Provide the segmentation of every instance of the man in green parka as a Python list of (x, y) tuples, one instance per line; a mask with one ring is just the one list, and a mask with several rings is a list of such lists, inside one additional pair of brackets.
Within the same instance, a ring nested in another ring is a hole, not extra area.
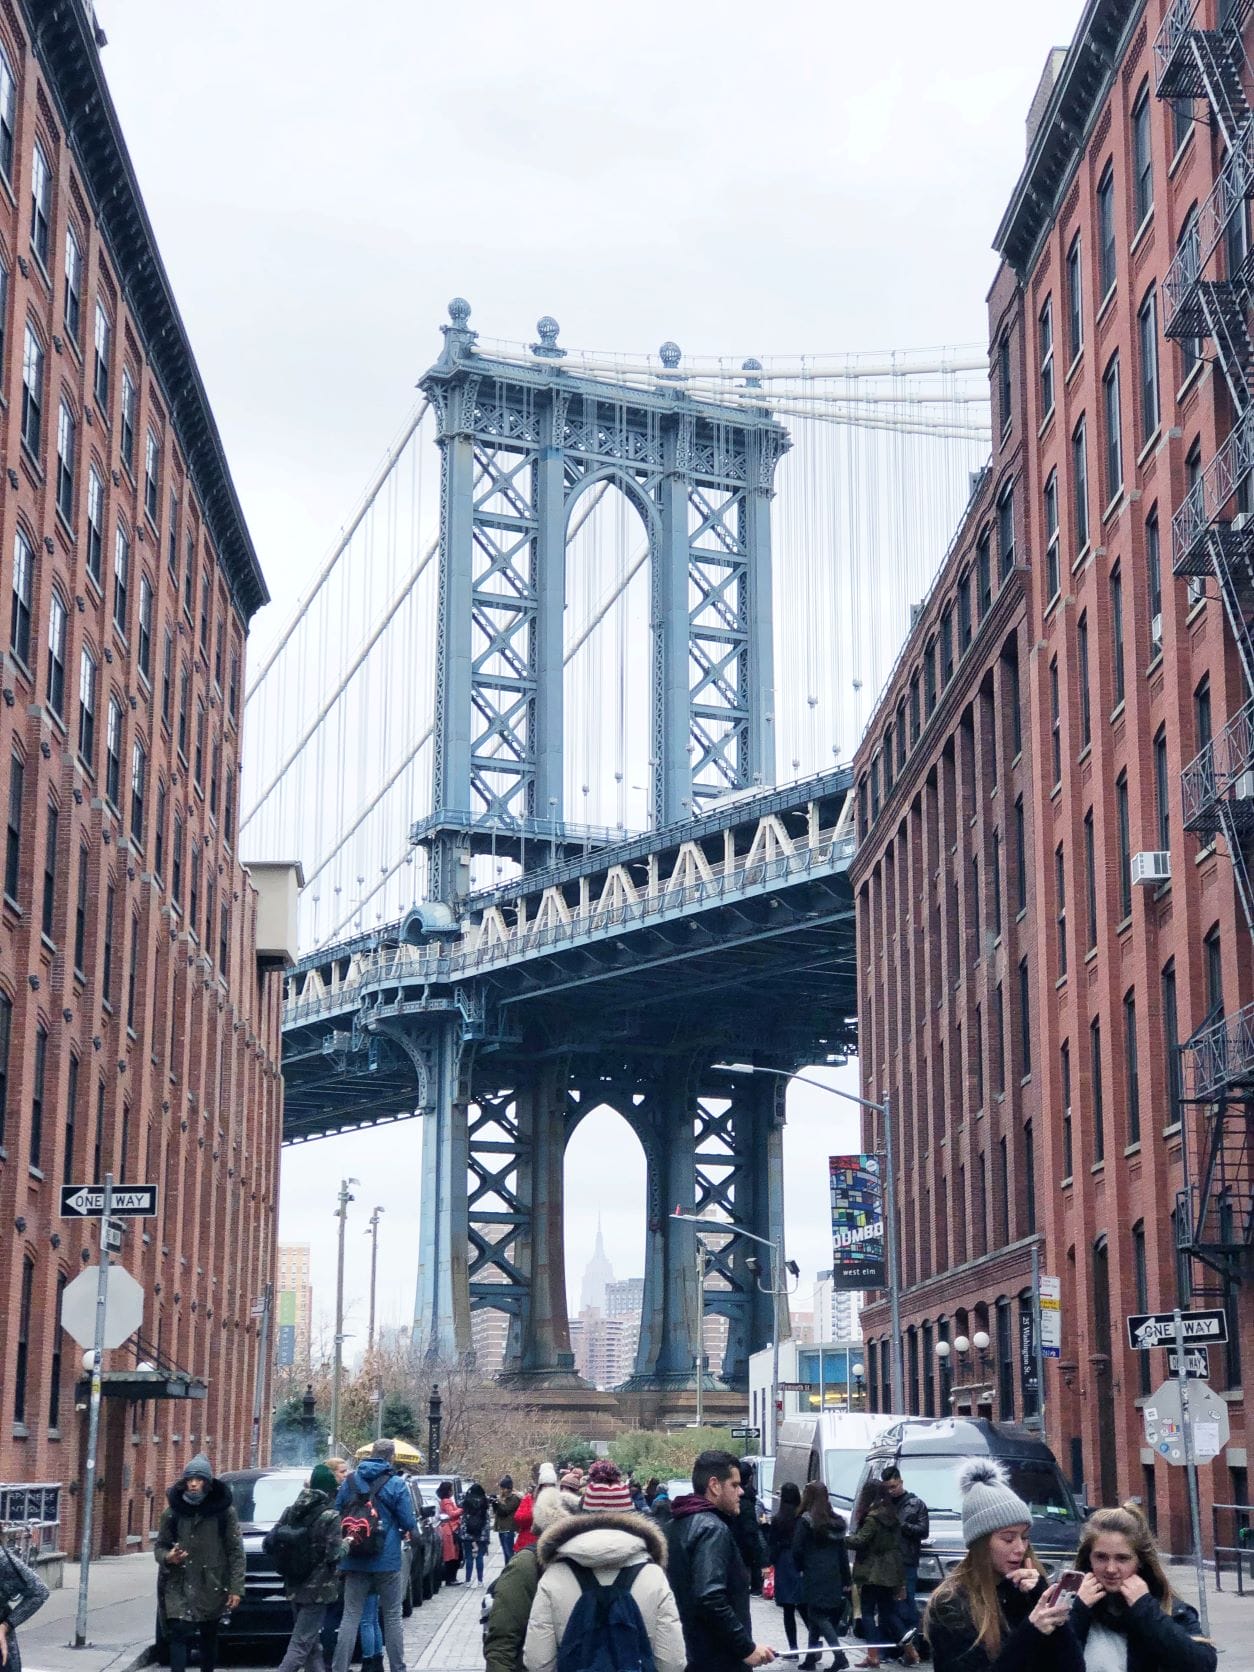
[(245, 1585), (245, 1558), (238, 1517), (226, 1484), (215, 1478), (208, 1458), (200, 1453), (189, 1462), (182, 1477), (169, 1488), (154, 1550), (160, 1573), (158, 1589), (169, 1642), (171, 1672), (186, 1672), (190, 1644), (199, 1637), (201, 1672), (215, 1672), (219, 1618), (239, 1605)]
[[(516, 1553), (498, 1577), (491, 1592), (491, 1608), (486, 1620), (484, 1648), (485, 1672), (521, 1672), (523, 1665), (522, 1653), (532, 1604), (538, 1588), (540, 1575), (536, 1549), (534, 1544)], [(579, 1498), (552, 1485), (536, 1488), (532, 1516), (532, 1526), (537, 1534), (579, 1509)]]

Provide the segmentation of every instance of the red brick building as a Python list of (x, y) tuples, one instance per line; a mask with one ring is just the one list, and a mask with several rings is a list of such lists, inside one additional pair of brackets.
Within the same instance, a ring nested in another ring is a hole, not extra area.
[[(1140, 1404), (1166, 1372), (1165, 1355), (1127, 1351), (1124, 1315), (1186, 1302), (1227, 1308), (1231, 1345), (1211, 1353), (1210, 1380), (1229, 1405), (1232, 1441), (1203, 1475), (1211, 1502), (1245, 1502), (1248, 1489), (1241, 1338), (1254, 1339), (1249, 1081), (1250, 928), (1242, 834), (1254, 787), (1248, 680), (1250, 597), (1235, 577), (1253, 446), (1247, 444), (1249, 105), (1238, 66), (1248, 3), (1089, 0), (1070, 50), (1052, 57), (1030, 119), (1028, 159), (996, 238), (1015, 302), (990, 318), (995, 474), (1011, 447), (1021, 507), (1023, 760), (1010, 773), (1029, 850), (1023, 919), (1002, 835), (1004, 954), (972, 935), (998, 908), (961, 881), (976, 862), (988, 890), (988, 823), (1012, 829), (1002, 786), (976, 773), (974, 804), (939, 828), (925, 789), (935, 761), (943, 791), (943, 737), (924, 730), (894, 774), (924, 785), (918, 841), (946, 887), (957, 887), (965, 957), (944, 964), (955, 907), (929, 912), (923, 942), (941, 941), (899, 1024), (903, 1040), (922, 1030), (931, 1063), (945, 1049), (949, 1097), (941, 1112), (908, 1081), (919, 1046), (896, 1053), (873, 1019), (894, 1001), (888, 969), (909, 962), (884, 936), (916, 933), (906, 917), (882, 915), (902, 842), (898, 799), (871, 818), (871, 795), (903, 689), (936, 608), (930, 599), (857, 757), (869, 808), (856, 874), (865, 933), (868, 1095), (893, 1090), (906, 1154), (926, 1155), (933, 1195), (923, 1265), (903, 1273), (907, 1326), (989, 1331), (996, 1405), (1022, 1415), (1035, 1409), (1031, 1374), (1008, 1400), (1002, 1359), (999, 1304), (1020, 1297), (1032, 1191), (1043, 1269), (1062, 1278), (1063, 1353), (1046, 1371), (1046, 1430), (1057, 1453), (1094, 1502), (1139, 1494), (1173, 1550), (1187, 1546), (1181, 1477), (1143, 1447)], [(1004, 1036), (983, 1045), (1012, 1062), (997, 1120), (1032, 1135), (1009, 1195), (1022, 1212), (980, 1271), (959, 1259), (981, 1212), (972, 1190), (983, 1084), (947, 1068), (991, 979), (1004, 988)], [(953, 706), (973, 705), (985, 657), (955, 667)], [(947, 561), (935, 598), (956, 584), (962, 554)], [(863, 1315), (868, 1338), (884, 1336), (884, 1307)], [(916, 1187), (908, 1158), (900, 1185), (904, 1216)], [(901, 896), (919, 916), (919, 889)]]
[[(0, 6), (0, 595), (4, 604), (0, 723), (0, 802), (5, 818), (0, 979), (0, 1483), (61, 1483), (62, 1543), (75, 1537), (84, 1440), (81, 1350), (58, 1326), (61, 1288), (96, 1257), (97, 1226), (58, 1217), (61, 1184), (114, 1179), (160, 1186), (159, 1216), (129, 1224), (121, 1258), (147, 1291), (141, 1335), (106, 1357), (99, 1542), (109, 1552), (143, 1540), (155, 1523), (165, 1485), (196, 1450), (207, 1447), (220, 1467), (247, 1462), (259, 1341), (251, 1306), (271, 1277), (282, 1099), (278, 1065), (281, 984), (257, 965), (258, 893), (236, 850), (244, 640), (250, 617), (267, 596), (203, 386), (148, 221), (100, 66), (99, 38), (88, 6)], [(207, 1383), (207, 1398), (167, 1398), (191, 1377)]]

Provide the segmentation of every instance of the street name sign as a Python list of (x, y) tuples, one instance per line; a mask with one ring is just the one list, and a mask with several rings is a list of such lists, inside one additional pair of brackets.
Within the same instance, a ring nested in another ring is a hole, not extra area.
[[(1175, 1343), (1175, 1320), (1172, 1312), (1127, 1316), (1126, 1321), (1129, 1346), (1135, 1350), (1169, 1346)], [(1223, 1310), (1181, 1312), (1183, 1339), (1187, 1346), (1221, 1345), (1228, 1341), (1227, 1318)]]
[[(154, 1217), (157, 1212), (158, 1186), (154, 1183), (134, 1186), (113, 1186), (111, 1200), (111, 1214), (119, 1218)], [(100, 1217), (104, 1206), (104, 1187), (100, 1185), (68, 1185), (60, 1189), (60, 1217)]]
[(1061, 1354), (1061, 1312), (1060, 1308), (1061, 1286), (1059, 1277), (1042, 1274), (1039, 1279), (1039, 1306), (1040, 1312), (1041, 1354), (1043, 1358), (1059, 1358)]
[(761, 1440), (761, 1428), (756, 1426), (742, 1426), (730, 1428), (731, 1438), (749, 1440)]
[[(1184, 1438), (1184, 1422), (1179, 1380), (1163, 1382), (1146, 1401), (1142, 1413), (1147, 1444), (1171, 1465), (1182, 1465), (1186, 1462)], [(1227, 1445), (1230, 1429), (1227, 1405), (1205, 1382), (1196, 1382), (1189, 1386), (1189, 1419), (1195, 1463), (1211, 1461)]]
[(105, 1224), (104, 1237), (105, 1246), (109, 1253), (120, 1253), (123, 1245), (123, 1228), (121, 1224), (111, 1219)]
[[(1209, 1375), (1209, 1355), (1207, 1347), (1185, 1348), (1185, 1367), (1187, 1376), (1191, 1378), (1207, 1379)], [(1174, 1347), (1168, 1347), (1168, 1372), (1171, 1377), (1179, 1376), (1178, 1355)]]

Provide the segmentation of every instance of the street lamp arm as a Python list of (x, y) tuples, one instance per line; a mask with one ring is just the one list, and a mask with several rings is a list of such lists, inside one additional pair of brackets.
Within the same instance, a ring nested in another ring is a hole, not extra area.
[(742, 1073), (780, 1077), (789, 1081), (809, 1086), (877, 1113), (884, 1114), (888, 1113), (886, 1105), (862, 1097), (845, 1090), (791, 1071), (759, 1065), (731, 1063), (713, 1065), (715, 1071), (731, 1073)]

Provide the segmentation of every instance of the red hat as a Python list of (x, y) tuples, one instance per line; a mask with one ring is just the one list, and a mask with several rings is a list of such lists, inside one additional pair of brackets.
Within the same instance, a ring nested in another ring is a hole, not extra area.
[(592, 1465), (583, 1495), (583, 1507), (586, 1512), (607, 1511), (631, 1511), (633, 1506), (630, 1492), (617, 1466), (609, 1460), (599, 1460)]

